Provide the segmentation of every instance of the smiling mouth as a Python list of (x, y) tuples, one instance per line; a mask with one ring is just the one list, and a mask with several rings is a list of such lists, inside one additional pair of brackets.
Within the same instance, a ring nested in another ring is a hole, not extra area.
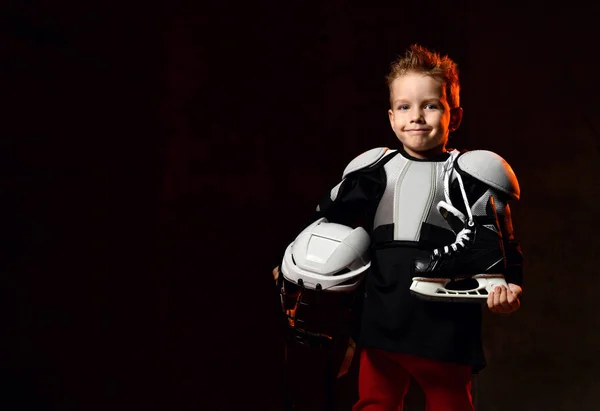
[(407, 130), (404, 131), (408, 132), (428, 132), (431, 130), (427, 129), (411, 129)]

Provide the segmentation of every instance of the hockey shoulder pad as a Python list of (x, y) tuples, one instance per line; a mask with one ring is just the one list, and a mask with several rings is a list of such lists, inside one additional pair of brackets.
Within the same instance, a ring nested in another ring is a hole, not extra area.
[(343, 173), (343, 178), (355, 171), (367, 168), (375, 164), (388, 154), (394, 151), (386, 147), (377, 147), (364, 152), (358, 156), (353, 159), (346, 167)]
[(498, 190), (506, 194), (511, 198), (519, 200), (520, 196), (520, 189), (518, 181), (514, 172), (509, 164), (500, 156), (492, 151), (482, 150), (473, 150), (462, 153), (458, 158), (457, 162), (460, 169), (471, 176), (493, 188)]

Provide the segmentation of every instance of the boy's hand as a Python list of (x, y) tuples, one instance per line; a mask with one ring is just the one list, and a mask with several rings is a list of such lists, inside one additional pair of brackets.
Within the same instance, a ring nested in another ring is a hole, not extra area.
[(273, 277), (275, 281), (276, 282), (277, 282), (279, 275), (279, 266), (278, 266), (274, 268), (272, 272)]
[(508, 289), (503, 286), (498, 286), (488, 295), (487, 302), (488, 307), (492, 312), (497, 313), (509, 314), (519, 309), (520, 305), (520, 297), (522, 293), (522, 288), (516, 284), (508, 283)]

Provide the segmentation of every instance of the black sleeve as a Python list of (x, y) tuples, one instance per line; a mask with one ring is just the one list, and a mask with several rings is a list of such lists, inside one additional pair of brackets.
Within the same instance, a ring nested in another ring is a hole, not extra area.
[(358, 171), (349, 175), (339, 184), (339, 188), (333, 196), (331, 191), (323, 196), (317, 208), (311, 219), (309, 224), (324, 216), (328, 221), (353, 227), (362, 226), (368, 230), (372, 222), (370, 218), (382, 195), (385, 188), (385, 177), (382, 176), (383, 168), (379, 168), (375, 170)]
[(523, 266), (524, 260), (522, 251), (519, 243), (515, 238), (510, 208), (510, 206), (507, 202), (504, 207), (502, 214), (498, 216), (500, 225), (502, 231), (503, 239), (507, 262), (505, 277), (507, 282), (516, 284), (522, 287), (523, 283)]

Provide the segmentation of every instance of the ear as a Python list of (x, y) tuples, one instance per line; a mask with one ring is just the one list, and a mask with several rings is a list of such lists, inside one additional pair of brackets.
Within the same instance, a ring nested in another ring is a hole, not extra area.
[(388, 110), (388, 115), (390, 123), (390, 125), (392, 128), (393, 130), (393, 119), (394, 117), (393, 110), (391, 109)]
[(462, 120), (463, 112), (463, 111), (462, 107), (455, 107), (457, 108), (452, 108), (450, 111), (450, 118), (449, 131), (452, 132), (456, 130), (460, 125)]

